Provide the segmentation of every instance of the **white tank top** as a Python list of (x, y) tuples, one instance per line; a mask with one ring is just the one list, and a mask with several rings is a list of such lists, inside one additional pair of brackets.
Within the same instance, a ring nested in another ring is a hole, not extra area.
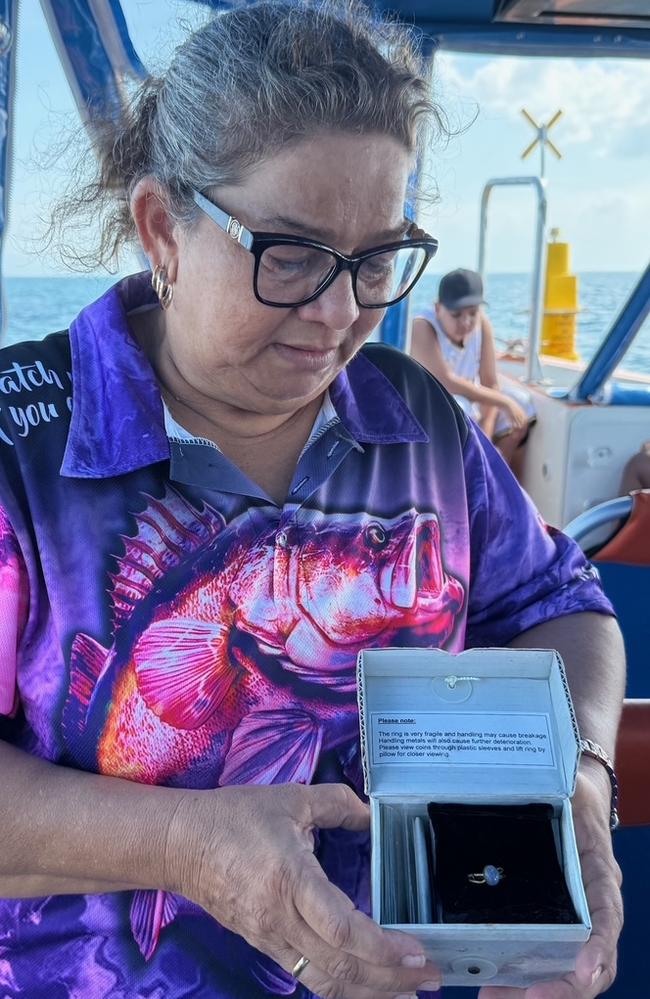
[[(476, 384), (480, 384), (480, 365), (482, 341), (482, 332), (480, 319), (475, 329), (468, 334), (462, 347), (453, 342), (446, 334), (434, 310), (428, 309), (420, 312), (416, 318), (421, 318), (429, 322), (435, 331), (443, 358), (448, 367), (454, 374)], [(462, 396), (453, 396), (466, 413), (475, 419), (480, 412), (480, 406)]]

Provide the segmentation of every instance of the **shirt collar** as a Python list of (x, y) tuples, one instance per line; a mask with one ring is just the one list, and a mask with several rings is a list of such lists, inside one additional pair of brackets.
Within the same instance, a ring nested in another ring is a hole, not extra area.
[[(169, 440), (205, 445), (220, 450), (216, 443), (192, 434), (176, 421), (163, 399), (164, 421), (166, 433)], [(331, 400), (329, 389), (325, 393), (321, 407), (317, 415), (308, 439), (304, 447), (303, 451), (307, 449), (321, 434), (330, 423), (340, 420)]]
[(66, 477), (100, 478), (123, 474), (169, 458), (169, 445), (164, 426), (162, 400), (151, 365), (129, 331), (127, 313), (134, 309), (157, 301), (147, 271), (122, 280), (80, 313), (70, 326), (73, 390), (73, 405), (70, 427), (61, 472)]
[[(121, 280), (95, 302), (83, 310), (70, 326), (73, 388), (73, 408), (61, 474), (69, 477), (102, 478), (124, 474), (169, 458), (170, 448), (165, 426), (163, 404), (152, 367), (129, 330), (127, 314), (135, 309), (158, 303), (147, 271)], [(355, 440), (367, 443), (395, 443), (428, 442), (428, 436), (388, 378), (360, 352), (339, 375), (330, 388), (331, 400), (341, 421)]]
[(359, 353), (337, 377), (330, 389), (331, 398), (341, 421), (356, 440), (363, 443), (428, 443), (428, 435), (412, 413), (402, 396), (378, 367), (363, 353)]

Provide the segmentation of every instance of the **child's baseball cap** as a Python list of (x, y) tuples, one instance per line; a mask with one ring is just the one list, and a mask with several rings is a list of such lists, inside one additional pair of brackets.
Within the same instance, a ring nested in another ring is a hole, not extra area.
[(459, 268), (444, 275), (440, 281), (438, 292), (438, 301), (447, 309), (454, 310), (477, 305), (484, 303), (483, 292), (483, 284), (480, 274), (471, 270)]

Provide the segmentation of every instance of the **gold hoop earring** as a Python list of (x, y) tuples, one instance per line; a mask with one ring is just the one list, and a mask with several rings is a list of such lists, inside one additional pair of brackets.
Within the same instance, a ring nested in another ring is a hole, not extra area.
[(158, 297), (162, 308), (166, 310), (170, 307), (173, 296), (173, 284), (168, 281), (166, 269), (158, 264), (154, 269), (151, 280), (152, 286)]

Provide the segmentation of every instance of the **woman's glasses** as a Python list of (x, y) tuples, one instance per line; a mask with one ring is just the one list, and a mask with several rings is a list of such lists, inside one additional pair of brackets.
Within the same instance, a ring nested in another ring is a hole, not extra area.
[(409, 294), (438, 248), (438, 241), (417, 229), (418, 237), (382, 245), (353, 256), (347, 256), (328, 246), (317, 241), (286, 235), (251, 231), (198, 191), (193, 191), (194, 201), (220, 228), (252, 254), (255, 259), (253, 282), (255, 297), (265, 305), (285, 308), (296, 307), (313, 301), (345, 270), (350, 271), (355, 299), (359, 307), (382, 309), (398, 302)]

